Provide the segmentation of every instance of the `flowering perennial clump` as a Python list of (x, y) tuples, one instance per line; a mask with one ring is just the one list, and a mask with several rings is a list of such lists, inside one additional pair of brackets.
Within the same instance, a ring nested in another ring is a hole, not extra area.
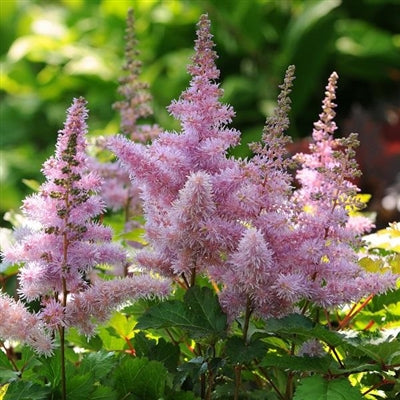
[[(16, 232), (16, 243), (4, 252), (5, 260), (9, 262), (24, 263), (19, 272), (19, 296), (29, 302), (35, 300), (40, 301), (40, 311), (36, 314), (30, 314), (20, 302), (16, 303), (5, 295), (1, 293), (1, 302), (5, 304), (1, 309), (0, 337), (15, 337), (31, 345), (39, 351), (48, 354), (51, 349), (48, 335), (57, 330), (74, 325), (86, 334), (92, 333), (95, 321), (105, 321), (113, 307), (129, 299), (146, 296), (153, 294), (166, 295), (169, 289), (168, 282), (154, 279), (147, 276), (136, 276), (118, 280), (104, 282), (96, 277), (90, 282), (92, 270), (100, 264), (117, 265), (125, 262), (125, 251), (111, 242), (112, 230), (93, 219), (104, 210), (104, 203), (98, 195), (101, 185), (101, 178), (95, 173), (89, 171), (86, 150), (86, 102), (83, 98), (75, 99), (69, 110), (66, 124), (58, 137), (55, 155), (44, 163), (43, 172), (47, 180), (40, 188), (38, 193), (25, 199), (22, 209), (32, 227), (24, 227)], [(13, 325), (3, 326), (13, 320)]]
[[(396, 275), (367, 273), (358, 265), (356, 248), (362, 234), (372, 227), (366, 218), (351, 218), (349, 211), (358, 206), (355, 195), (358, 190), (352, 181), (359, 173), (354, 160), (355, 134), (341, 140), (333, 137), (336, 126), (334, 120), (336, 72), (330, 77), (320, 119), (315, 125), (310, 155), (298, 154), (292, 160), (286, 157), (286, 146), (289, 140), (284, 134), (289, 124), (287, 115), (290, 108), (289, 94), (294, 76), (294, 67), (289, 67), (278, 100), (278, 106), (273, 116), (267, 120), (261, 142), (251, 145), (254, 155), (249, 159), (234, 159), (227, 156), (227, 150), (239, 142), (239, 132), (227, 127), (234, 115), (232, 107), (219, 103), (222, 92), (215, 80), (219, 77), (208, 17), (204, 14), (199, 21), (194, 56), (188, 70), (191, 75), (190, 87), (168, 109), (181, 123), (181, 133), (164, 132), (150, 145), (139, 145), (121, 136), (110, 140), (110, 147), (141, 187), (146, 221), (146, 238), (151, 246), (138, 253), (137, 260), (142, 266), (172, 277), (187, 287), (194, 285), (196, 274), (206, 274), (222, 288), (219, 294), (221, 305), (232, 319), (245, 310), (263, 317), (282, 316), (294, 311), (300, 300), (312, 301), (326, 308), (359, 299), (371, 293), (380, 293), (395, 285)], [(296, 161), (298, 167), (294, 183), (290, 169)]]
[[(98, 150), (111, 162), (103, 162), (87, 155), (87, 114), (85, 98), (74, 99), (57, 141), (55, 155), (45, 162), (42, 170), (46, 179), (36, 194), (26, 198), (22, 208), (25, 224), (14, 231), (15, 241), (2, 251), (6, 264), (19, 264), (17, 291), (14, 298), (0, 290), (0, 370), (7, 371), (8, 377), (0, 376), (0, 384), (5, 383), (6, 399), (20, 392), (54, 398), (141, 398), (200, 398), (208, 400), (228, 394), (235, 399), (269, 395), (272, 389), (280, 399), (307, 398), (311, 392), (322, 399), (333, 392), (356, 399), (384, 386), (393, 386), (392, 394), (399, 395), (391, 371), (399, 367), (391, 354), (398, 350), (391, 326), (397, 292), (374, 300), (375, 295), (396, 287), (400, 263), (394, 247), (382, 246), (385, 257), (362, 245), (362, 235), (374, 227), (370, 220), (358, 212), (362, 206), (354, 180), (360, 173), (355, 160), (356, 134), (335, 138), (335, 94), (338, 76), (335, 72), (329, 77), (319, 119), (315, 124), (308, 154), (287, 155), (290, 97), (295, 68), (288, 66), (273, 115), (266, 120), (260, 142), (250, 144), (252, 156), (244, 159), (230, 157), (228, 151), (239, 143), (240, 131), (229, 127), (235, 114), (232, 107), (219, 101), (223, 93), (218, 83), (219, 73), (207, 14), (200, 17), (194, 55), (188, 68), (191, 84), (167, 109), (180, 123), (180, 132), (161, 131), (159, 127), (138, 124), (138, 120), (151, 115), (149, 87), (139, 80), (140, 66), (133, 27), (133, 11), (128, 12), (125, 74), (118, 90), (123, 99), (114, 104), (121, 117), (121, 135), (97, 139)], [(41, 355), (50, 356), (58, 344), (61, 357), (22, 364), (26, 355), (17, 360), (18, 349), (13, 342), (29, 345)], [(108, 219), (125, 214), (120, 246), (112, 241), (112, 230), (101, 223), (103, 211)], [(377, 344), (378, 332), (366, 333), (381, 318), (383, 312), (389, 317), (380, 325), (388, 330), (386, 341)], [(125, 307), (126, 303), (137, 298), (166, 297), (172, 292), (172, 299)], [(96, 326), (110, 320), (87, 345), (74, 331), (70, 338), (65, 331), (73, 326), (85, 337), (95, 335)], [(369, 376), (382, 379), (367, 390), (359, 391), (359, 383)], [(145, 239), (136, 244), (138, 226), (144, 213)], [(347, 381), (350, 374), (357, 374), (356, 386)], [(355, 315), (363, 313), (369, 319), (354, 321)], [(336, 332), (351, 328), (351, 336)], [(359, 324), (363, 334), (355, 336)], [(97, 351), (102, 344), (107, 351)]]

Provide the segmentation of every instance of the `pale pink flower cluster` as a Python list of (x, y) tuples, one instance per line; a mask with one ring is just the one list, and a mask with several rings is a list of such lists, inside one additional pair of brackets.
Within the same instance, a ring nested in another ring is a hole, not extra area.
[[(40, 300), (40, 313), (34, 315), (23, 309), (23, 305), (1, 294), (1, 299), (6, 304), (9, 318), (14, 313), (16, 323), (22, 324), (26, 322), (31, 327), (37, 326), (35, 340), (39, 342), (39, 335), (45, 343), (47, 334), (55, 330), (73, 325), (84, 330), (91, 319), (104, 321), (116, 305), (129, 299), (130, 295), (134, 298), (156, 294), (165, 295), (168, 283), (148, 277), (132, 279), (128, 278), (105, 283), (100, 280), (90, 283), (90, 272), (100, 264), (112, 265), (122, 265), (126, 260), (126, 255), (123, 249), (111, 242), (113, 230), (93, 220), (104, 210), (104, 203), (97, 194), (101, 187), (101, 179), (95, 172), (90, 171), (86, 151), (87, 114), (86, 101), (82, 98), (74, 100), (68, 111), (66, 122), (58, 137), (55, 155), (43, 164), (43, 173), (47, 179), (36, 194), (27, 198), (24, 202), (22, 209), (28, 220), (36, 223), (31, 225), (38, 229), (24, 227), (16, 234), (16, 243), (4, 251), (5, 261), (11, 263), (24, 263), (18, 274), (20, 298), (27, 301)], [(42, 352), (42, 347), (33, 343), (31, 328), (28, 328), (17, 338)], [(5, 325), (12, 324), (8, 318), (0, 318), (1, 331), (7, 340)], [(79, 301), (79, 307), (73, 305), (75, 301)], [(139, 285), (135, 290), (135, 282)], [(113, 289), (107, 291), (107, 286)], [(93, 300), (93, 305), (87, 303)], [(76, 310), (71, 314), (70, 309)]]
[[(138, 59), (139, 54), (135, 32), (133, 9), (129, 9), (126, 21), (125, 50), (125, 63), (123, 67), (124, 76), (120, 77), (118, 92), (123, 98), (113, 104), (113, 108), (119, 112), (121, 120), (120, 126), (121, 132), (133, 141), (140, 143), (148, 143), (162, 132), (158, 125), (142, 124), (138, 123), (139, 119), (151, 117), (153, 113), (151, 104), (152, 98), (149, 92), (149, 85), (140, 80), (142, 63)], [(115, 212), (121, 210), (125, 212), (127, 222), (134, 216), (138, 216), (142, 212), (138, 186), (129, 180), (129, 174), (116, 163), (112, 161), (108, 162), (101, 162), (92, 158), (92, 166), (100, 175), (105, 183), (100, 194), (108, 209)], [(105, 150), (108, 138), (99, 138), (96, 143), (99, 150)], [(128, 231), (130, 227), (129, 222), (125, 230)]]
[(318, 339), (310, 339), (303, 343), (298, 352), (298, 356), (303, 357), (322, 357), (326, 354), (321, 343)]
[(38, 314), (31, 314), (20, 301), (15, 301), (6, 295), (0, 292), (0, 338), (1, 338), (23, 342), (29, 345), (35, 349), (40, 353), (46, 355), (51, 355), (53, 348), (53, 341), (51, 336), (44, 326)]
[(171, 114), (181, 121), (183, 131), (179, 134), (167, 132), (163, 133), (150, 145), (137, 144), (121, 136), (110, 141), (111, 148), (141, 186), (146, 220), (146, 236), (153, 246), (151, 251), (144, 250), (138, 257), (141, 263), (164, 274), (177, 277), (188, 286), (193, 282), (197, 273), (206, 271), (209, 265), (223, 265), (222, 253), (233, 249), (233, 245), (243, 229), (240, 223), (225, 216), (225, 204), (217, 201), (214, 191), (214, 187), (219, 187), (221, 200), (229, 192), (232, 178), (236, 173), (239, 184), (241, 176), (235, 161), (226, 157), (227, 148), (238, 143), (239, 132), (226, 126), (234, 115), (233, 109), (219, 102), (222, 91), (214, 81), (218, 78), (219, 72), (214, 63), (216, 56), (214, 51), (207, 17), (203, 16), (199, 23), (198, 38), (195, 45), (196, 53), (188, 69), (192, 76), (190, 87), (184, 92), (179, 100), (172, 103), (169, 108)]
[(141, 187), (146, 221), (146, 236), (151, 246), (140, 252), (136, 260), (143, 266), (172, 277), (188, 288), (195, 284), (197, 274), (205, 274), (221, 286), (220, 302), (232, 319), (246, 309), (262, 317), (281, 316), (293, 311), (300, 300), (312, 301), (321, 306), (328, 307), (359, 299), (368, 294), (382, 292), (394, 287), (397, 276), (389, 274), (367, 274), (357, 263), (356, 249), (360, 235), (372, 226), (365, 220), (351, 221), (348, 210), (356, 205), (355, 196), (357, 189), (351, 180), (359, 174), (354, 159), (355, 136), (335, 140), (334, 106), (336, 74), (332, 74), (328, 84), (322, 112), (314, 130), (310, 155), (299, 155), (294, 159), (301, 164), (296, 176), (299, 188), (295, 186), (289, 167), (294, 163), (286, 158), (287, 137), (284, 133), (288, 126), (289, 95), (294, 77), (294, 68), (289, 66), (278, 100), (278, 106), (273, 116), (267, 120), (261, 143), (251, 145), (254, 155), (251, 159), (236, 160), (227, 156), (227, 150), (239, 142), (239, 131), (227, 127), (234, 115), (232, 107), (219, 103), (222, 92), (216, 81), (219, 77), (208, 17), (204, 14), (199, 21), (194, 56), (188, 70), (191, 75), (190, 87), (168, 107), (171, 114), (181, 122), (181, 133), (164, 132), (150, 145), (137, 144), (121, 136), (110, 140), (110, 147)]

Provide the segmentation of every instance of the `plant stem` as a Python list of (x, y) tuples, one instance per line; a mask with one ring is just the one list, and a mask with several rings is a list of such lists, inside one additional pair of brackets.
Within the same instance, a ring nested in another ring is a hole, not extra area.
[(242, 365), (238, 364), (234, 367), (235, 377), (235, 383), (234, 396), (234, 400), (238, 400), (239, 399), (239, 395), (241, 383), (241, 375)]
[[(251, 300), (249, 296), (247, 296), (246, 308), (245, 312), (245, 316), (243, 328), (243, 335), (242, 337), (245, 344), (246, 346), (248, 342), (247, 338), (250, 320), (251, 315), (253, 311), (252, 305), (251, 304)], [(234, 368), (235, 374), (235, 383), (234, 396), (234, 400), (238, 400), (239, 398), (240, 389), (241, 385), (241, 376), (242, 366), (241, 364), (237, 364)]]
[(66, 394), (66, 381), (65, 360), (65, 327), (61, 326), (59, 329), (60, 341), (61, 362), (61, 379), (62, 389), (61, 387), (62, 400), (66, 400), (67, 399)]
[(191, 276), (190, 287), (193, 287), (195, 285), (196, 275), (196, 267), (195, 267), (191, 269)]
[(336, 350), (333, 346), (329, 346), (330, 349), (334, 355), (340, 366), (340, 367), (344, 369), (345, 367), (345, 366), (341, 360)]
[(14, 360), (14, 356), (13, 353), (12, 348), (7, 348), (5, 345), (2, 341), (0, 341), (0, 345), (4, 350), (7, 357), (16, 372), (19, 372), (19, 370)]
[(205, 396), (205, 400), (211, 400), (211, 397), (213, 386), (214, 375), (210, 368), (208, 370), (208, 385), (207, 390)]
[(374, 295), (375, 294), (370, 294), (366, 299), (359, 307), (359, 308), (355, 310), (355, 304), (353, 307), (350, 311), (340, 323), (337, 329), (338, 330), (342, 329), (347, 326), (352, 319), (364, 308), (365, 308), (368, 303), (373, 299)]
[(268, 382), (275, 391), (280, 399), (282, 400), (286, 400), (284, 396), (282, 394), (279, 389), (272, 380), (272, 379), (268, 377), (268, 375), (266, 371), (263, 367), (258, 367), (260, 372), (262, 373), (262, 375)]
[[(66, 381), (65, 358), (65, 327), (60, 325), (59, 330), (60, 339), (61, 365), (61, 373), (62, 395), (62, 400), (67, 400), (66, 387)], [(62, 279), (62, 291), (63, 289), (62, 298), (62, 305), (65, 310), (67, 299), (67, 289), (66, 280), (64, 276)], [(67, 242), (66, 237), (64, 242)], [(66, 249), (66, 245), (63, 247)]]
[(243, 328), (243, 339), (245, 343), (246, 345), (247, 343), (247, 338), (249, 326), (250, 318), (253, 311), (251, 304), (251, 300), (249, 296), (247, 296), (247, 301), (246, 305), (245, 318)]

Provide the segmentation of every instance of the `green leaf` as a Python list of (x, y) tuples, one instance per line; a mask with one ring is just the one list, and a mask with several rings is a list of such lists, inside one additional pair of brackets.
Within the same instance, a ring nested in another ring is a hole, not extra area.
[(8, 382), (18, 377), (19, 375), (17, 371), (13, 370), (12, 366), (7, 357), (1, 350), (0, 353), (0, 384), (3, 384)]
[(313, 372), (326, 373), (330, 369), (332, 362), (332, 358), (328, 356), (320, 357), (312, 357), (284, 356), (279, 356), (275, 354), (267, 354), (263, 359), (260, 366), (267, 367), (276, 367), (284, 370), (297, 371), (306, 371)]
[(67, 399), (74, 400), (88, 400), (92, 391), (93, 391), (93, 386), (94, 382), (91, 373), (86, 373), (84, 374), (77, 374), (67, 377), (66, 387), (67, 395)]
[(185, 304), (176, 300), (169, 300), (152, 307), (148, 310), (138, 319), (138, 323), (136, 324), (135, 329), (150, 329), (148, 328), (156, 329), (174, 327), (179, 327), (183, 329), (189, 329), (192, 325), (190, 318), (187, 317)]
[(152, 307), (142, 316), (139, 319), (135, 329), (147, 329), (151, 328), (155, 329), (164, 328), (177, 327), (185, 330), (191, 333), (194, 338), (200, 338), (208, 336), (212, 336), (219, 337), (224, 336), (226, 327), (226, 316), (222, 311), (217, 297), (210, 288), (205, 287), (201, 288), (195, 286), (191, 288), (185, 293), (184, 302), (172, 300), (161, 303)]
[(135, 321), (131, 318), (130, 318), (119, 312), (115, 312), (109, 321), (108, 325), (114, 328), (117, 333), (122, 337), (127, 337), (129, 338), (133, 336), (133, 328), (135, 324)]
[(351, 385), (347, 379), (326, 380), (319, 376), (313, 376), (302, 379), (295, 393), (293, 400), (363, 400), (363, 397), (359, 391)]
[(174, 392), (168, 395), (167, 400), (200, 400), (200, 398), (195, 396), (196, 395), (192, 392), (184, 391), (180, 391), (178, 392)]
[(6, 393), (3, 400), (44, 400), (48, 399), (48, 397), (50, 390), (49, 388), (46, 388), (34, 383), (20, 380), (13, 382), (9, 385)]
[(97, 386), (95, 390), (90, 396), (90, 400), (117, 400), (117, 395), (116, 391), (112, 388), (108, 386)]
[(103, 349), (109, 351), (118, 351), (123, 350), (126, 346), (126, 341), (116, 332), (114, 328), (108, 326), (106, 327), (103, 326), (98, 328), (98, 334), (103, 344)]
[(206, 361), (203, 357), (199, 356), (192, 359), (182, 364), (177, 368), (177, 372), (174, 378), (174, 384), (180, 386), (182, 385), (189, 376), (195, 381), (203, 374), (207, 371), (208, 367), (208, 363)]
[(160, 398), (164, 393), (167, 375), (167, 371), (161, 363), (156, 361), (150, 361), (146, 358), (124, 358), (120, 365), (116, 370), (115, 375), (115, 386), (118, 392), (119, 398), (129, 399), (152, 400)]
[(79, 333), (75, 328), (69, 328), (67, 332), (66, 338), (67, 340), (75, 345), (88, 350), (99, 351), (102, 347), (102, 342), (99, 336), (94, 336), (89, 339), (85, 336), (80, 334)]
[(56, 388), (60, 385), (61, 377), (61, 363), (60, 356), (59, 352), (56, 352), (53, 357), (47, 358), (42, 358), (42, 364), (40, 370), (40, 375), (45, 377), (50, 383), (52, 388)]
[(293, 333), (297, 333), (298, 329), (311, 329), (314, 325), (312, 321), (308, 318), (302, 315), (298, 314), (291, 314), (285, 317), (277, 319), (277, 318), (266, 319), (265, 329), (267, 332), (271, 332), (273, 333), (278, 332)]
[(228, 339), (226, 345), (226, 353), (230, 360), (234, 363), (248, 363), (252, 361), (256, 358), (261, 359), (266, 352), (267, 348), (266, 344), (260, 341), (261, 340), (256, 340), (247, 344), (244, 343), (243, 339), (235, 336)]
[(31, 179), (22, 179), (22, 182), (29, 188), (35, 191), (38, 191), (40, 187), (40, 183), (38, 181)]
[(313, 322), (306, 317), (298, 314), (292, 314), (280, 319), (268, 319), (264, 330), (268, 333), (280, 334), (281, 336), (289, 334), (291, 335), (295, 335), (300, 338), (317, 338), (331, 346), (335, 347), (344, 343), (344, 338), (339, 332), (331, 331), (324, 327), (319, 325), (313, 326)]
[(95, 381), (101, 380), (109, 374), (110, 374), (113, 369), (116, 362), (114, 358), (114, 354), (110, 352), (99, 351), (99, 352), (90, 353), (84, 356), (80, 366), (80, 374), (90, 373)]
[[(195, 335), (199, 331), (203, 330), (205, 334), (212, 333), (218, 336), (223, 335), (226, 328), (227, 321), (227, 317), (222, 311), (217, 297), (211, 289), (207, 287), (200, 288), (196, 286), (189, 289), (184, 296), (185, 304), (188, 308), (188, 312), (192, 319), (193, 325), (198, 327), (194, 330)], [(199, 332), (199, 336), (201, 336), (201, 332)]]
[(179, 346), (175, 345), (166, 341), (162, 338), (158, 339), (158, 342), (152, 339), (147, 338), (143, 332), (140, 332), (134, 336), (134, 347), (136, 351), (136, 356), (141, 357), (146, 357), (150, 360), (161, 361), (167, 369), (171, 372), (175, 372), (178, 365), (180, 355), (180, 351)]

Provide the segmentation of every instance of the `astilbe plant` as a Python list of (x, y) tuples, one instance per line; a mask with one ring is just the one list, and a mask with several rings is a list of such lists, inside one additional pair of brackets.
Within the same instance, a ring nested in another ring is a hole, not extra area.
[[(69, 110), (64, 128), (58, 135), (55, 155), (44, 163), (43, 170), (46, 181), (40, 188), (38, 193), (27, 198), (24, 202), (22, 209), (31, 227), (24, 227), (16, 232), (16, 243), (4, 251), (5, 261), (11, 263), (22, 263), (18, 276), (20, 298), (26, 302), (39, 301), (40, 309), (38, 313), (30, 313), (21, 302), (16, 302), (4, 294), (0, 296), (1, 302), (0, 335), (2, 339), (16, 339), (33, 347), (37, 352), (47, 355), (52, 354), (53, 344), (52, 337), (55, 332), (59, 331), (62, 362), (64, 366), (65, 329), (74, 326), (87, 335), (93, 334), (95, 324), (105, 321), (115, 307), (128, 300), (155, 295), (164, 296), (169, 292), (169, 282), (142, 275), (136, 275), (122, 279), (104, 281), (97, 277), (91, 282), (91, 270), (100, 265), (117, 265), (125, 262), (125, 251), (111, 242), (112, 230), (94, 219), (104, 211), (104, 203), (98, 195), (101, 185), (101, 178), (94, 172), (89, 171), (86, 150), (87, 117), (86, 102), (82, 97), (74, 100)], [(65, 397), (65, 387), (62, 391)], [(65, 371), (63, 383), (65, 385)]]
[[(252, 156), (243, 160), (230, 157), (228, 151), (239, 143), (240, 133), (229, 126), (234, 116), (233, 108), (219, 101), (223, 93), (217, 81), (219, 76), (208, 16), (202, 15), (198, 24), (195, 53), (188, 68), (191, 78), (189, 86), (167, 109), (181, 124), (180, 132), (162, 132), (155, 138), (147, 136), (148, 129), (138, 124), (139, 118), (150, 116), (148, 87), (138, 81), (140, 71), (133, 29), (133, 17), (130, 11), (127, 22), (126, 75), (121, 81), (119, 92), (125, 98), (114, 105), (121, 114), (121, 135), (110, 137), (103, 143), (119, 158), (119, 163), (107, 163), (100, 167), (86, 156), (86, 103), (84, 99), (75, 99), (57, 143), (56, 154), (44, 164), (43, 171), (47, 179), (37, 194), (26, 199), (22, 208), (31, 225), (16, 230), (16, 244), (4, 252), (5, 260), (23, 264), (19, 271), (19, 302), (0, 293), (0, 337), (26, 343), (42, 354), (50, 355), (54, 347), (55, 332), (59, 332), (62, 359), (64, 359), (65, 329), (75, 327), (87, 336), (96, 334), (95, 327), (109, 318), (111, 311), (128, 300), (167, 295), (171, 287), (170, 279), (154, 277), (161, 275), (175, 281), (172, 299), (123, 310), (103, 333), (103, 346), (118, 335), (112, 343), (125, 353), (113, 365), (105, 352), (91, 359), (82, 357), (82, 364), (99, 360), (99, 370), (103, 375), (103, 364), (113, 369), (111, 385), (93, 396), (109, 392), (110, 398), (199, 398), (267, 398), (285, 400), (304, 400), (313, 395), (324, 397), (331, 393), (354, 400), (361, 400), (360, 390), (349, 383), (348, 376), (357, 373), (378, 374), (382, 380), (371, 384), (364, 394), (393, 381), (397, 350), (389, 339), (382, 348), (353, 331), (347, 336), (342, 333), (356, 315), (366, 308), (374, 296), (395, 288), (398, 275), (387, 266), (383, 272), (374, 264), (369, 273), (359, 261), (362, 236), (374, 226), (367, 218), (353, 213), (361, 208), (354, 179), (360, 174), (354, 159), (357, 136), (335, 138), (334, 106), (337, 73), (330, 75), (321, 113), (314, 129), (309, 153), (287, 157), (291, 86), (294, 79), (294, 65), (287, 69), (275, 111), (266, 121), (260, 142), (251, 144)], [(139, 190), (145, 219), (145, 235), (148, 245), (137, 252), (136, 261), (126, 278), (104, 280), (93, 271), (101, 264), (128, 266), (123, 250), (110, 242), (112, 231), (95, 220), (107, 207), (114, 211), (125, 206), (128, 230)], [(35, 300), (39, 302), (39, 312), (31, 312), (25, 304)], [(370, 267), (374, 260), (368, 256), (363, 259)], [(150, 274), (132, 273), (146, 269)], [(150, 338), (142, 331), (152, 329)], [(353, 301), (350, 312), (344, 307)]]
[[(288, 68), (274, 114), (266, 122), (261, 142), (252, 144), (253, 157), (246, 159), (232, 159), (226, 152), (239, 141), (239, 132), (228, 127), (234, 115), (232, 107), (219, 102), (222, 92), (216, 81), (219, 77), (208, 17), (204, 14), (199, 21), (194, 56), (188, 70), (191, 76), (190, 86), (168, 108), (171, 114), (181, 122), (181, 132), (164, 132), (149, 145), (137, 144), (122, 136), (110, 140), (110, 147), (141, 188), (146, 222), (146, 238), (150, 245), (137, 254), (138, 265), (172, 278), (187, 291), (187, 301), (201, 294), (195, 290), (201, 276), (206, 277), (217, 293), (221, 307), (227, 315), (232, 328), (238, 320), (244, 345), (252, 347), (250, 325), (252, 316), (264, 320), (293, 314), (311, 316), (315, 309), (323, 310), (329, 325), (329, 309), (394, 289), (398, 275), (366, 272), (358, 263), (361, 236), (373, 226), (365, 217), (352, 217), (351, 212), (360, 207), (356, 194), (358, 190), (353, 181), (360, 174), (353, 157), (357, 140), (353, 134), (346, 138), (335, 138), (334, 103), (337, 76), (334, 72), (329, 80), (320, 119), (315, 125), (310, 154), (298, 154), (293, 159), (287, 158), (286, 149), (289, 139), (284, 133), (289, 126), (290, 94), (295, 67)], [(210, 399), (215, 384), (215, 369), (211, 366), (217, 358), (205, 358), (201, 345), (195, 354), (209, 365), (200, 384), (201, 398)], [(170, 312), (167, 304), (144, 316), (139, 322), (139, 328), (175, 326), (176, 320), (166, 317), (163, 324), (158, 323), (161, 314)], [(304, 356), (322, 355), (323, 349), (318, 340), (305, 342), (297, 354)], [(240, 361), (235, 368), (234, 398), (239, 399), (242, 365)], [(293, 374), (289, 373), (285, 397), (275, 388), (281, 399), (293, 396)], [(222, 317), (211, 331), (221, 333)], [(216, 355), (215, 342), (211, 338), (209, 353)], [(350, 317), (341, 321), (340, 328), (345, 326)], [(295, 355), (295, 344), (287, 352)], [(247, 359), (233, 354), (232, 359)], [(228, 342), (227, 352), (234, 342)]]
[(313, 134), (316, 143), (311, 146), (312, 154), (296, 156), (302, 167), (296, 172), (300, 187), (296, 190), (288, 167), (294, 163), (285, 156), (288, 139), (284, 134), (289, 124), (287, 115), (290, 109), (289, 95), (294, 75), (294, 67), (289, 68), (282, 86), (275, 114), (267, 120), (261, 143), (251, 145), (254, 155), (251, 159), (235, 160), (227, 156), (227, 150), (238, 143), (238, 132), (226, 126), (234, 115), (232, 108), (219, 102), (222, 92), (215, 81), (219, 76), (207, 16), (203, 15), (199, 22), (194, 56), (188, 69), (192, 77), (189, 88), (169, 106), (170, 113), (181, 122), (182, 130), (179, 134), (165, 132), (149, 146), (136, 144), (122, 137), (111, 140), (111, 147), (135, 179), (142, 186), (146, 221), (146, 236), (152, 248), (140, 252), (137, 259), (141, 265), (176, 278), (186, 287), (194, 286), (196, 274), (208, 275), (223, 288), (219, 298), (224, 309), (233, 319), (246, 309), (248, 317), (253, 312), (262, 317), (283, 316), (294, 311), (300, 300), (311, 301), (325, 307), (335, 306), (359, 299), (371, 293), (380, 293), (394, 286), (396, 277), (390, 274), (367, 274), (358, 264), (355, 249), (360, 237), (371, 225), (360, 218), (357, 226), (364, 226), (360, 231), (349, 217), (349, 208), (356, 206), (355, 196), (357, 189), (351, 180), (359, 175), (354, 159), (355, 135), (342, 139), (333, 138), (335, 127), (333, 116), (336, 74), (331, 76), (323, 105), (323, 112)]

